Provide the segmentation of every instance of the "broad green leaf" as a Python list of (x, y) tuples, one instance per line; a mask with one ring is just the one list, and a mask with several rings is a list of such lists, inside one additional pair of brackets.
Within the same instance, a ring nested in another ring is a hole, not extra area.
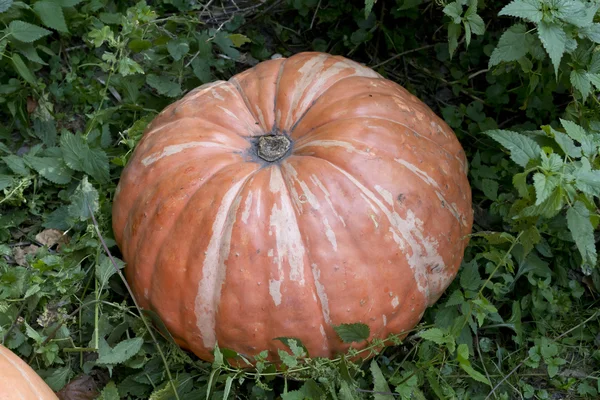
[[(100, 256), (100, 261), (97, 262), (95, 268), (95, 275), (101, 287), (105, 287), (110, 278), (117, 272), (113, 264), (108, 256)], [(124, 264), (120, 259), (113, 258), (116, 263), (118, 268), (120, 269), (124, 268)]]
[(560, 119), (561, 124), (565, 130), (568, 136), (577, 141), (581, 143), (587, 135), (584, 129), (575, 123), (568, 120)]
[(104, 365), (115, 365), (120, 364), (126, 361), (135, 355), (141, 348), (143, 344), (143, 339), (139, 337), (135, 337), (137, 338), (127, 339), (119, 343), (114, 347), (106, 354), (100, 354), (96, 362), (97, 364)]
[(455, 51), (458, 46), (458, 40), (462, 30), (461, 26), (462, 25), (451, 22), (448, 26), (448, 37), (449, 53), (451, 57), (452, 57)]
[(485, 132), (485, 133), (494, 139), (511, 152), (511, 159), (521, 167), (526, 167), (528, 162), (539, 157), (541, 150), (540, 146), (530, 138), (516, 132), (504, 130), (493, 130)]
[(542, 173), (536, 173), (533, 177), (534, 185), (536, 193), (536, 200), (535, 204), (539, 205), (549, 197), (554, 190), (558, 185), (560, 181), (559, 177), (552, 175), (548, 176)]
[(61, 6), (56, 2), (52, 0), (42, 0), (34, 3), (33, 8), (35, 12), (41, 20), (44, 25), (48, 27), (56, 30), (60, 32), (69, 32), (66, 24)]
[(234, 47), (238, 48), (242, 46), (246, 43), (250, 43), (252, 41), (248, 37), (242, 34), (231, 34), (228, 36), (232, 43)]
[(345, 381), (342, 381), (340, 387), (339, 392), (338, 394), (341, 400), (358, 400), (358, 398), (355, 390), (351, 389), (349, 383)]
[(482, 182), (482, 189), (484, 193), (484, 194), (488, 199), (496, 201), (495, 200), (497, 199), (498, 189), (499, 187), (498, 182), (490, 179), (483, 179)]
[(589, 160), (584, 157), (581, 161), (581, 166), (574, 174), (576, 179), (575, 184), (578, 189), (585, 193), (593, 196), (600, 197), (600, 170), (592, 170)]
[(23, 21), (17, 20), (13, 20), (9, 25), (9, 33), (16, 39), (23, 42), (28, 43), (35, 41), (43, 37), (51, 34), (52, 32), (44, 28)]
[(29, 60), (43, 65), (48, 65), (38, 54), (36, 49), (32, 43), (23, 43), (15, 41), (12, 45), (24, 56)]
[[(581, 148), (575, 145), (572, 139), (567, 135), (561, 132), (555, 130), (551, 127), (551, 131), (554, 136), (555, 140), (560, 147), (569, 157), (576, 158), (581, 158)], [(558, 157), (560, 162), (559, 165), (562, 166), (562, 162), (558, 155), (553, 154), (550, 156), (555, 155), (557, 159)]]
[(570, 76), (570, 81), (574, 88), (578, 90), (581, 94), (584, 102), (587, 99), (591, 91), (591, 84), (590, 80), (588, 76), (584, 70), (572, 70)]
[(598, 43), (600, 43), (600, 23), (594, 23), (580, 30), (581, 35), (582, 34), (593, 42)]
[(238, 50), (233, 47), (233, 44), (227, 33), (220, 31), (215, 34), (213, 41), (221, 50), (225, 55), (235, 60), (239, 59), (240, 53)]
[(596, 89), (600, 90), (600, 73), (594, 73), (596, 74), (588, 73), (587, 76), (589, 80), (596, 88)]
[(527, 29), (523, 24), (517, 24), (512, 26), (502, 34), (496, 47), (490, 57), (488, 65), (491, 67), (497, 65), (501, 62), (509, 62), (516, 61), (525, 56), (528, 52), (528, 46), (524, 45), (527, 41), (528, 34), (526, 33)]
[(567, 40), (566, 33), (560, 25), (548, 23), (548, 22), (543, 21), (538, 24), (538, 35), (543, 45), (551, 59), (555, 70), (555, 74), (558, 75), (558, 70), (561, 60), (566, 48)]
[(194, 75), (203, 83), (207, 83), (212, 80), (212, 76), (209, 61), (203, 58), (197, 57), (192, 61), (191, 65)]
[(279, 357), (282, 362), (289, 368), (294, 368), (298, 365), (298, 361), (297, 357), (294, 356), (283, 350), (279, 349), (278, 352)]
[(59, 185), (63, 185), (67, 184), (71, 181), (72, 173), (61, 158), (28, 156), (25, 156), (25, 162), (42, 176), (52, 182)]
[[(371, 13), (372, 11), (372, 9), (376, 0), (365, 0), (365, 19), (367, 19)], [(240, 46), (235, 46), (238, 47)]]
[(109, 168), (108, 157), (104, 151), (98, 148), (90, 148), (82, 136), (65, 132), (61, 135), (60, 142), (60, 147), (65, 161), (68, 166), (74, 170), (78, 171), (82, 171), (91, 176), (96, 180), (101, 183), (109, 181)]
[(464, 289), (474, 291), (478, 290), (482, 284), (482, 280), (479, 272), (479, 268), (476, 260), (473, 260), (468, 263), (463, 264), (463, 268), (460, 274), (460, 286)]
[(120, 398), (118, 390), (114, 382), (110, 381), (103, 389), (98, 400), (119, 400)]
[(448, 337), (441, 329), (437, 328), (431, 328), (426, 330), (419, 332), (419, 335), (422, 339), (434, 342), (435, 343), (441, 345), (447, 343)]
[(548, 157), (543, 151), (541, 154), (541, 163), (542, 169), (548, 172), (557, 172), (561, 171), (564, 165), (563, 159), (557, 153), (551, 153)]
[(29, 176), (30, 172), (25, 163), (23, 158), (15, 155), (9, 155), (1, 158), (6, 164), (14, 173), (25, 177)]
[(137, 74), (142, 74), (145, 72), (140, 65), (129, 57), (123, 57), (118, 60), (117, 69), (118, 73), (123, 76), (127, 76)]
[(373, 379), (374, 390), (373, 399), (376, 400), (394, 400), (394, 396), (393, 396), (386, 380), (380, 368), (375, 359), (373, 359), (370, 364), (370, 369)]
[(146, 76), (146, 82), (160, 94), (169, 97), (175, 97), (179, 96), (182, 92), (180, 85), (172, 80), (165, 76), (159, 76), (152, 74)]
[(13, 176), (10, 175), (0, 174), (0, 190), (3, 190), (7, 188), (12, 186), (14, 182), (14, 180)]
[(6, 12), (12, 5), (13, 4), (13, 0), (0, 0), (0, 13)]
[[(554, 16), (565, 22), (572, 24), (579, 27), (584, 27), (592, 23), (593, 15), (589, 16), (586, 10), (589, 6), (583, 3), (579, 0), (559, 0), (554, 4), (556, 4), (553, 11)], [(598, 6), (591, 6), (597, 10)]]
[(583, 203), (578, 200), (573, 206), (567, 210), (567, 224), (570, 231), (584, 262), (591, 266), (595, 266), (597, 261), (597, 251), (595, 246), (594, 229), (590, 221), (590, 215), (589, 211)]
[(342, 324), (334, 327), (334, 329), (340, 338), (344, 343), (361, 342), (368, 339), (370, 335), (370, 330), (368, 325), (361, 323), (356, 323), (352, 324)]
[(559, 185), (547, 199), (538, 205), (533, 205), (525, 208), (521, 213), (522, 216), (527, 217), (539, 216), (543, 216), (547, 218), (551, 218), (557, 215), (562, 208), (564, 204), (564, 200), (563, 196), (564, 192)]
[(504, 7), (497, 15), (504, 16), (510, 16), (522, 18), (530, 21), (535, 23), (539, 23), (542, 19), (543, 15), (542, 7), (543, 7), (541, 0), (514, 0)]
[(520, 196), (524, 198), (529, 198), (530, 194), (528, 189), (527, 180), (528, 173), (524, 172), (522, 173), (518, 173), (513, 176), (513, 184), (514, 186), (517, 190)]
[(13, 53), (11, 58), (13, 65), (15, 69), (23, 78), (27, 82), (33, 86), (37, 86), (37, 82), (35, 77), (29, 68), (18, 54)]
[(465, 19), (465, 24), (468, 24), (473, 34), (478, 35), (483, 35), (485, 32), (485, 24), (483, 20), (478, 14), (474, 13), (473, 14), (469, 14)]
[(477, 381), (491, 386), (491, 384), (487, 378), (481, 373), (475, 370), (470, 364), (471, 363), (459, 363), (459, 366), (473, 379)]
[(71, 198), (71, 203), (68, 208), (68, 213), (70, 217), (78, 220), (85, 221), (91, 217), (90, 210), (95, 214), (99, 208), (99, 195), (96, 189), (89, 182), (86, 175), (84, 176)]
[(72, 371), (70, 367), (61, 367), (53, 370), (51, 374), (47, 376), (44, 380), (52, 390), (57, 391), (63, 388), (72, 374)]
[(185, 39), (180, 38), (172, 40), (167, 43), (167, 49), (173, 60), (178, 61), (182, 59), (189, 51), (189, 45)]
[(444, 6), (443, 13), (450, 17), (453, 21), (454, 24), (460, 24), (462, 21), (463, 6), (457, 1), (453, 1), (455, 2), (448, 3), (445, 7)]

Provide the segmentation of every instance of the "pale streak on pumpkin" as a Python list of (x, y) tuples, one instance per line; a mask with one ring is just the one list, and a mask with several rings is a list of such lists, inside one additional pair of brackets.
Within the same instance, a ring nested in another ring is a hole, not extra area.
[(231, 147), (221, 144), (213, 142), (195, 141), (175, 145), (167, 146), (163, 148), (161, 152), (154, 153), (142, 159), (141, 162), (146, 167), (158, 161), (163, 158), (179, 153), (184, 150), (192, 148), (200, 147), (211, 148), (219, 148), (231, 150), (238, 150), (235, 148)]
[(261, 215), (261, 189), (258, 189), (258, 192), (256, 204), (256, 214), (259, 219)]
[(393, 197), (391, 193), (390, 192), (379, 185), (375, 185), (374, 187), (376, 191), (380, 194), (389, 205), (393, 207)]
[(244, 209), (242, 215), (242, 222), (247, 225), (248, 218), (250, 214), (250, 210), (252, 205), (252, 198), (253, 194), (252, 191), (249, 191), (244, 204)]
[(338, 214), (336, 209), (335, 208), (331, 199), (330, 193), (328, 191), (316, 175), (312, 174), (310, 178), (314, 185), (316, 185), (323, 192), (325, 199), (327, 203), (330, 207), (333, 213), (341, 222), (344, 227), (346, 227), (346, 224), (343, 218)]
[(215, 313), (218, 308), (222, 287), (226, 274), (225, 263), (229, 256), (232, 230), (236, 220), (237, 211), (241, 202), (240, 190), (247, 180), (249, 175), (236, 183), (227, 191), (222, 200), (215, 217), (210, 240), (206, 251), (202, 269), (202, 276), (199, 283), (195, 301), (196, 324), (202, 336), (203, 344), (206, 348), (212, 349), (216, 343), (215, 320)]
[[(4, 348), (0, 347), (0, 355), (9, 363), (20, 373), (22, 378), (26, 381), (31, 390), (35, 393), (38, 398), (46, 398), (42, 394), (38, 389), (36, 384), (31, 381), (29, 377), (28, 371), (23, 370), (23, 368), (12, 360), (10, 356)], [(22, 398), (21, 395), (23, 393), (16, 393)]]
[(339, 140), (314, 140), (296, 147), (295, 149), (296, 151), (300, 150), (305, 147), (320, 147), (324, 148), (333, 147), (341, 147), (345, 149), (351, 153), (355, 153), (367, 156), (373, 155), (368, 152), (356, 149), (351, 143)]
[(297, 172), (291, 164), (286, 162), (282, 164), (283, 167), (294, 180), (298, 183), (302, 190), (304, 195), (305, 195), (310, 206), (317, 210), (321, 207), (315, 195), (314, 195), (306, 183), (298, 178)]
[(325, 227), (325, 233), (328, 240), (331, 244), (333, 248), (334, 251), (337, 252), (337, 242), (335, 234), (330, 225), (328, 219), (324, 217), (323, 219), (323, 223)]
[(384, 327), (387, 326), (387, 318), (385, 314), (383, 316), (382, 314), (383, 321), (383, 325)]
[[(289, 266), (289, 280), (297, 282), (303, 287), (305, 283), (304, 270), (304, 258), (305, 252), (295, 213), (292, 207), (290, 197), (286, 189), (284, 179), (279, 166), (272, 166), (269, 187), (270, 191), (276, 194), (280, 194), (280, 209), (275, 202), (272, 208), (269, 222), (275, 233), (277, 254), (275, 260), (277, 264), (279, 277), (274, 281), (282, 281), (285, 279), (283, 267), (284, 259)], [(271, 292), (274, 301), (277, 306), (276, 293), (274, 298)], [(276, 288), (275, 284), (272, 288)]]
[(401, 159), (395, 158), (394, 160), (405, 167), (413, 173), (423, 181), (436, 189), (435, 193), (440, 201), (443, 201), (450, 213), (454, 216), (457, 221), (463, 225), (467, 225), (464, 219), (457, 209), (455, 204), (452, 204), (447, 201), (441, 192), (441, 188), (438, 183), (425, 172), (414, 165), (413, 164)]
[(445, 283), (448, 278), (442, 274), (437, 274), (433, 276), (429, 276), (427, 269), (427, 265), (439, 265), (444, 267), (445, 263), (437, 251), (437, 241), (424, 237), (422, 232), (423, 224), (414, 214), (411, 210), (407, 210), (407, 218), (403, 219), (397, 212), (388, 210), (383, 203), (376, 196), (376, 195), (346, 171), (331, 163), (330, 165), (344, 175), (350, 181), (370, 200), (385, 214), (390, 224), (390, 230), (394, 239), (402, 251), (405, 244), (410, 247), (412, 254), (404, 253), (410, 267), (413, 271), (416, 284), (419, 291), (424, 295), (428, 302), (431, 302), (429, 288), (431, 285), (430, 279), (435, 279), (434, 287), (442, 286), (441, 283)]
[(323, 317), (325, 322), (329, 325), (331, 324), (330, 312), (329, 305), (328, 297), (326, 293), (324, 285), (320, 281), (321, 273), (317, 265), (313, 263), (311, 266), (318, 298), (319, 298), (321, 305)]
[(392, 299), (391, 304), (394, 307), (392, 308), (397, 308), (399, 304), (399, 300), (398, 296), (396, 296)]

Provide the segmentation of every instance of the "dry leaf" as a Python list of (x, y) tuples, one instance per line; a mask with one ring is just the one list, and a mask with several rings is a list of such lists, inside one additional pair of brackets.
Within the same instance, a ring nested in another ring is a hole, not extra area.
[(69, 383), (62, 389), (56, 393), (60, 400), (94, 400), (99, 394), (98, 387), (96, 382), (90, 375), (80, 375)]
[(35, 236), (36, 241), (50, 248), (57, 244), (66, 244), (68, 239), (64, 232), (54, 229), (46, 229)]
[(40, 247), (34, 245), (30, 245), (26, 247), (15, 247), (13, 250), (13, 255), (16, 263), (21, 266), (27, 266), (26, 256), (29, 254), (34, 254), (39, 248)]

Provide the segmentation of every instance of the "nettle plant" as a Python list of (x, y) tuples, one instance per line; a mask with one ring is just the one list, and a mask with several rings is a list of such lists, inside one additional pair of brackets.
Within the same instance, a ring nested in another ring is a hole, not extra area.
[[(588, 132), (572, 121), (560, 119), (564, 133), (550, 126), (543, 126), (540, 131), (521, 133), (505, 130), (494, 130), (485, 132), (508, 150), (513, 161), (525, 170), (514, 175), (513, 183), (522, 200), (515, 202), (519, 209), (513, 211), (512, 219), (517, 220), (533, 218), (536, 223), (543, 219), (551, 219), (562, 213), (566, 215), (567, 225), (581, 257), (580, 263), (583, 274), (590, 275), (598, 262), (594, 232), (600, 221), (595, 202), (600, 195), (600, 173), (598, 159), (600, 140), (600, 133), (592, 128)], [(539, 234), (532, 243), (536, 245), (539, 241)]]

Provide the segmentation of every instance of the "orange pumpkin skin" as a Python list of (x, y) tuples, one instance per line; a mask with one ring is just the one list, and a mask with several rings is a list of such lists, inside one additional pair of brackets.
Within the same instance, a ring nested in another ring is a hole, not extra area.
[[(127, 264), (126, 276), (141, 306), (156, 311), (178, 343), (203, 359), (211, 360), (215, 344), (249, 356), (268, 349), (273, 356), (282, 345), (276, 337), (298, 337), (313, 356), (329, 357), (348, 349), (332, 328), (338, 324), (362, 322), (370, 326), (371, 340), (411, 330), (452, 281), (461, 263), (472, 225), (471, 195), (464, 152), (453, 131), (422, 102), (395, 83), (346, 58), (320, 53), (300, 53), (289, 58), (266, 61), (227, 80), (202, 85), (162, 111), (150, 124), (122, 174), (113, 205), (113, 232)], [(287, 137), (292, 146), (277, 161), (266, 161), (287, 142), (279, 137)]]
[(58, 398), (50, 388), (36, 372), (31, 367), (15, 354), (4, 346), (0, 345), (0, 400), (12, 400), (16, 399), (29, 400), (58, 400)]

